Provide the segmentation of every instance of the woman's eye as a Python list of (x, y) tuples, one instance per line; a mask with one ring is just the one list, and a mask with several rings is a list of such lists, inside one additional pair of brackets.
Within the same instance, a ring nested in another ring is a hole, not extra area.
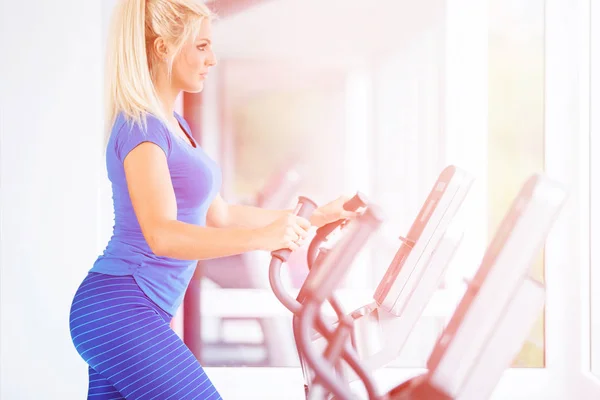
[(197, 46), (198, 50), (204, 51), (204, 49), (205, 51), (207, 46), (206, 44), (202, 44), (202, 45)]

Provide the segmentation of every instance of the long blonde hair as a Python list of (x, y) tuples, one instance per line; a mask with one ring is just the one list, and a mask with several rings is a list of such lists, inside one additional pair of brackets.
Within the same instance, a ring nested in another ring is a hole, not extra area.
[(216, 17), (201, 0), (120, 0), (113, 11), (112, 19), (107, 44), (105, 75), (105, 123), (108, 138), (117, 115), (122, 112), (128, 121), (146, 126), (146, 115), (151, 114), (165, 123), (169, 120), (163, 109), (154, 84), (156, 66), (162, 61), (155, 53), (153, 43), (157, 37), (162, 37), (176, 49), (166, 62), (170, 76), (173, 60), (187, 40), (193, 40), (198, 34), (203, 20)]

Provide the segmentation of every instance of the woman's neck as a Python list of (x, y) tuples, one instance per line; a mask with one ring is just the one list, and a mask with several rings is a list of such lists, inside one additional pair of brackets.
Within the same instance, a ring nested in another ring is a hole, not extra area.
[(164, 76), (161, 80), (160, 78), (155, 82), (155, 86), (157, 94), (166, 117), (170, 119), (172, 118), (175, 110), (175, 104), (179, 91), (174, 89), (171, 84)]

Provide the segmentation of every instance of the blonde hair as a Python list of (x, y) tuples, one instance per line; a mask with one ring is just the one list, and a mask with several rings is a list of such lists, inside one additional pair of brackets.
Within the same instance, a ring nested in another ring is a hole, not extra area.
[(161, 61), (156, 53), (153, 45), (156, 38), (161, 37), (175, 49), (167, 61), (168, 74), (171, 75), (173, 60), (185, 43), (198, 35), (203, 20), (207, 19), (211, 20), (216, 17), (201, 0), (120, 0), (115, 7), (112, 18), (107, 45), (105, 77), (105, 118), (107, 139), (118, 114), (122, 112), (128, 121), (146, 126), (146, 115), (150, 114), (167, 123), (168, 119), (164, 111), (154, 85), (156, 67)]

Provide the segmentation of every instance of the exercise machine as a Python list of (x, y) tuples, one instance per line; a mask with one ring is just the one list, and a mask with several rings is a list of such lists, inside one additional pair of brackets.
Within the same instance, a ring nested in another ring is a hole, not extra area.
[[(448, 166), (439, 175), (415, 219), (406, 237), (400, 237), (402, 243), (373, 295), (373, 302), (351, 312), (350, 317), (353, 322), (353, 344), (365, 368), (370, 371), (383, 367), (397, 358), (426, 307), (443, 280), (446, 269), (461, 241), (462, 235), (448, 230), (473, 183), (473, 177), (463, 170), (455, 166)], [(315, 334), (315, 345), (322, 348), (327, 345), (325, 339)], [(326, 240), (317, 235), (309, 248), (315, 248)], [(318, 250), (309, 251), (309, 266), (316, 261)], [(350, 381), (359, 378), (347, 369), (344, 374)]]
[[(360, 371), (359, 379), (364, 383), (369, 399), (404, 400), (479, 400), (489, 398), (502, 375), (519, 351), (543, 305), (545, 293), (544, 284), (531, 275), (531, 267), (566, 199), (566, 192), (561, 186), (545, 176), (538, 174), (528, 179), (510, 207), (489, 245), (480, 266), (446, 328), (440, 336), (428, 360), (427, 373), (404, 382), (386, 394), (380, 396), (375, 389), (375, 384), (364, 366), (352, 369)], [(360, 229), (349, 231), (335, 248), (317, 267), (319, 274), (306, 284), (306, 297), (298, 313), (297, 342), (300, 353), (314, 373), (315, 381), (322, 390), (313, 397), (313, 388), (309, 391), (310, 398), (326, 399), (332, 394), (337, 399), (349, 400), (358, 398), (351, 390), (348, 382), (335, 373), (335, 368), (342, 360), (317, 351), (311, 338), (312, 332), (322, 318), (319, 312), (324, 301), (330, 298), (338, 283), (344, 276), (358, 247), (350, 245), (360, 239)], [(333, 335), (322, 335), (327, 341), (327, 348), (345, 348), (352, 328), (351, 321), (345, 320), (341, 316), (340, 322), (346, 329), (337, 328)]]
[(440, 337), (428, 361), (428, 372), (401, 385), (390, 392), (389, 400), (476, 400), (489, 398), (505, 370), (515, 358), (543, 307), (545, 296), (545, 284), (532, 275), (531, 267), (544, 244), (545, 240), (567, 197), (566, 191), (557, 183), (539, 174), (528, 179), (505, 216), (488, 247), (480, 266), (446, 328)]
[[(352, 325), (351, 338), (352, 344), (365, 369), (371, 371), (384, 366), (397, 357), (430, 299), (441, 282), (446, 268), (460, 242), (460, 237), (454, 237), (446, 232), (472, 185), (473, 178), (463, 170), (454, 166), (448, 166), (439, 175), (406, 237), (400, 237), (402, 243), (373, 297), (374, 301), (344, 316), (344, 320), (350, 320)], [(341, 237), (338, 229), (342, 231), (349, 221), (337, 221), (318, 229), (308, 249), (307, 256), (307, 264), (310, 270), (324, 259), (333, 246), (330, 239)], [(300, 357), (307, 397), (314, 377), (304, 359)], [(359, 193), (345, 207), (349, 209), (355, 209), (365, 206), (367, 202), (365, 196)], [(323, 352), (327, 345), (327, 340), (317, 333), (312, 336), (313, 343)], [(350, 382), (359, 378), (351, 369), (342, 367), (338, 373)], [(300, 291), (297, 300), (302, 304), (307, 290), (304, 286)], [(337, 327), (338, 321), (331, 326)]]
[[(347, 202), (344, 206), (345, 210), (355, 210), (365, 208), (363, 212), (356, 218), (347, 223), (347, 221), (337, 221), (320, 228), (315, 237), (319, 237), (326, 232), (330, 233), (337, 228), (343, 226), (345, 230), (349, 230), (358, 234), (350, 236), (355, 240), (348, 244), (341, 243), (327, 256), (322, 253), (320, 259), (325, 260), (335, 255), (338, 246), (349, 246), (355, 249), (361, 249), (371, 234), (378, 228), (382, 221), (381, 213), (376, 207), (366, 204), (363, 196), (359, 193)], [(288, 249), (282, 249), (273, 252), (269, 270), (269, 280), (274, 293), (281, 303), (293, 313), (293, 321), (294, 335), (298, 341), (297, 330), (299, 317), (306, 296), (313, 292), (312, 282), (320, 281), (324, 278), (329, 279), (335, 279), (334, 275), (327, 277), (321, 277), (321, 268), (311, 268), (308, 276), (301, 288), (296, 299), (288, 294), (282, 284), (280, 277), (282, 264), (286, 262), (292, 252)], [(337, 340), (334, 346), (326, 348), (327, 357), (334, 359), (343, 359), (367, 385), (367, 391), (375, 391), (374, 387), (366, 375), (366, 371), (360, 364), (359, 359), (351, 343), (344, 340)], [(349, 325), (342, 323), (334, 329), (321, 317), (317, 322), (314, 329), (325, 337), (333, 339), (335, 332), (346, 331)], [(300, 197), (295, 213), (300, 216), (308, 218), (317, 207), (315, 203), (305, 197)], [(347, 320), (339, 303), (333, 295), (328, 299), (342, 322)], [(321, 372), (327, 374), (329, 369), (336, 369), (338, 362), (334, 367), (330, 366)], [(356, 253), (348, 251), (347, 254), (353, 255)], [(343, 394), (343, 389), (339, 394)]]

